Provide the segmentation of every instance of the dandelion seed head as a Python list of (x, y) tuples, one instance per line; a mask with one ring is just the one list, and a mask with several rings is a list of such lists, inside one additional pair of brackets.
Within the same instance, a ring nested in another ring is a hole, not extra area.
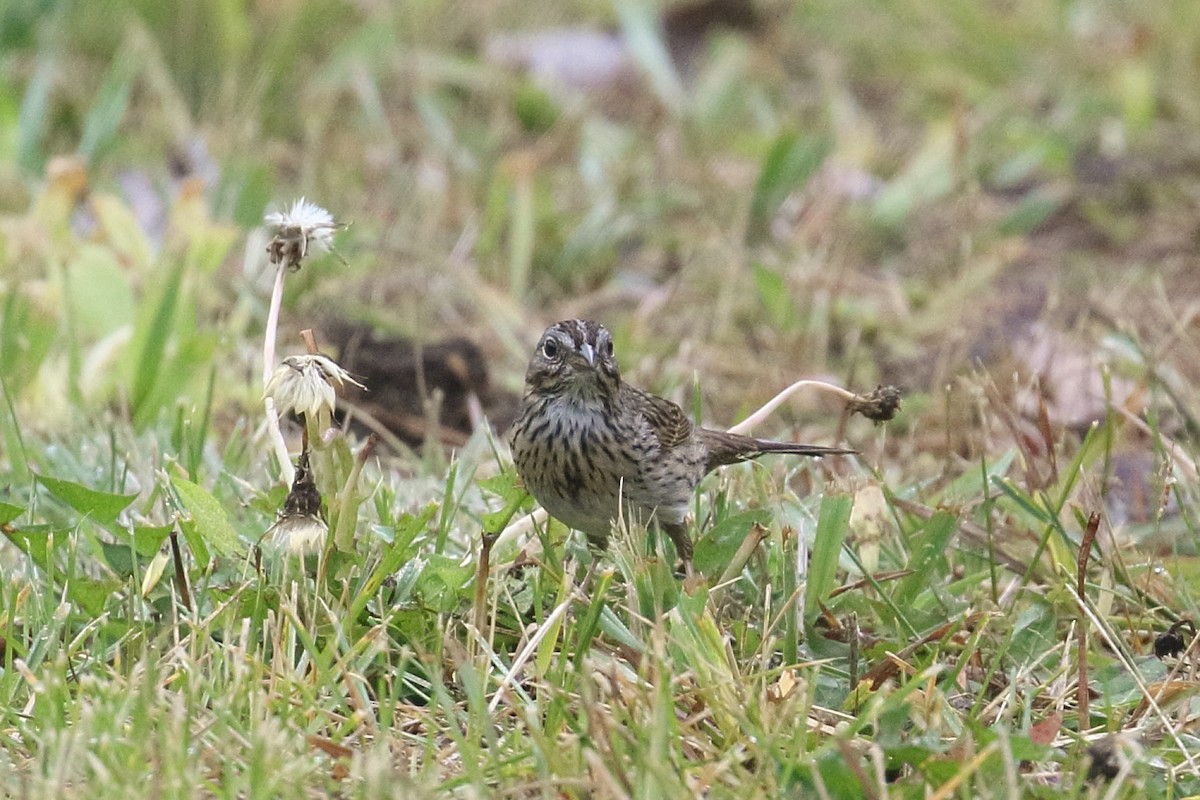
[(328, 528), (322, 516), (322, 499), (309, 465), (308, 453), (306, 449), (301, 455), (296, 466), (295, 478), (278, 519), (263, 535), (275, 546), (287, 549), (296, 555), (306, 555), (318, 551), (327, 538)]
[(337, 397), (335, 386), (342, 387), (349, 383), (365, 388), (333, 360), (323, 355), (311, 354), (307, 355), (295, 355), (285, 358), (269, 379), (264, 389), (264, 395), (272, 398), (280, 412), (302, 413), (314, 418), (324, 407), (331, 415), (335, 409)]
[(321, 253), (333, 251), (333, 234), (344, 226), (334, 220), (329, 211), (302, 197), (292, 203), (286, 211), (269, 213), (264, 216), (264, 224), (273, 229), (273, 237), (267, 248), (272, 263), (283, 263), (290, 269), (299, 269), (301, 261), (312, 251)]
[(328, 534), (328, 525), (318, 517), (300, 514), (296, 515), (286, 514), (268, 529), (265, 535), (275, 546), (286, 549), (295, 554), (303, 556), (317, 552), (323, 546)]

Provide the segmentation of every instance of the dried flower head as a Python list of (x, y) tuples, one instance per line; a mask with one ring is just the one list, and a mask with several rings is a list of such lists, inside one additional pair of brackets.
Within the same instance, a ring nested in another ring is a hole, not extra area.
[(307, 452), (303, 452), (298, 459), (294, 481), (285, 501), (283, 509), (277, 521), (265, 534), (276, 546), (285, 547), (293, 553), (303, 555), (318, 551), (327, 539), (328, 527), (323, 518), (321, 506), (322, 499), (314, 481)]
[(327, 210), (301, 197), (286, 212), (271, 212), (264, 217), (264, 223), (274, 229), (273, 237), (266, 248), (272, 264), (284, 264), (289, 270), (296, 271), (310, 251), (321, 253), (333, 251), (333, 234), (345, 226), (335, 221)]
[(865, 395), (857, 395), (846, 404), (850, 414), (858, 413), (878, 423), (893, 419), (900, 408), (901, 400), (901, 391), (898, 387), (880, 385), (872, 392)]
[(366, 388), (330, 358), (317, 354), (289, 356), (283, 360), (266, 384), (263, 394), (272, 398), (277, 408), (284, 413), (289, 411), (314, 418), (325, 408), (331, 415), (336, 405), (336, 387), (342, 387), (347, 383)]
[(1191, 620), (1185, 618), (1176, 622), (1164, 633), (1159, 635), (1154, 642), (1154, 652), (1156, 657), (1162, 660), (1168, 657), (1174, 657), (1183, 654), (1187, 648), (1190, 641), (1184, 638), (1180, 631), (1184, 628), (1188, 628), (1193, 639), (1196, 635), (1196, 626)]

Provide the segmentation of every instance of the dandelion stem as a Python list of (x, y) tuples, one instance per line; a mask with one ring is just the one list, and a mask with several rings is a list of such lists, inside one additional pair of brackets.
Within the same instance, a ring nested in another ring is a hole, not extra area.
[(278, 321), (282, 298), (284, 279), (287, 269), (285, 264), (281, 263), (278, 267), (271, 297), (264, 338), (263, 379), (264, 388), (272, 376), (274, 366)]
[(741, 422), (728, 429), (729, 433), (745, 435), (756, 425), (764, 420), (792, 395), (804, 388), (811, 388), (832, 393), (847, 401), (855, 399), (856, 395), (842, 388), (826, 382), (810, 380), (802, 380), (794, 383), (780, 392), (773, 398)]
[[(263, 384), (265, 388), (274, 370), (275, 353), (279, 313), (282, 300), (284, 277), (287, 267), (282, 262), (278, 267), (274, 287), (272, 293), (264, 338), (263, 369)], [(264, 396), (264, 403), (268, 434), (280, 464), (282, 480), (289, 486), (294, 482), (295, 473), (286, 444), (279, 426), (279, 417), (272, 397)]]

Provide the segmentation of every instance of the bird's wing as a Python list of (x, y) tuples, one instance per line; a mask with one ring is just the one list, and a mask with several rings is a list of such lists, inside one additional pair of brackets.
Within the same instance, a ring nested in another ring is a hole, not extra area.
[(621, 391), (628, 394), (629, 406), (637, 409), (651, 427), (657, 438), (662, 449), (669, 450), (687, 441), (692, 435), (693, 425), (681, 408), (673, 402), (623, 383)]

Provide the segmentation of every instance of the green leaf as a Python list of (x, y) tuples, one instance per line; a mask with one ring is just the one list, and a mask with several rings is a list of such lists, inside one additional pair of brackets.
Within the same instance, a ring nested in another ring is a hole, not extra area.
[(387, 577), (395, 575), (404, 567), (407, 574), (397, 577), (397, 587), (394, 597), (399, 600), (408, 599), (408, 592), (414, 588), (420, 572), (420, 564), (411, 546), (417, 535), (428, 527), (439, 507), (436, 503), (430, 503), (418, 514), (404, 516), (396, 527), (391, 545), (353, 600), (346, 615), (348, 619), (356, 620)]
[(638, 653), (645, 653), (648, 649), (646, 644), (634, 634), (608, 604), (605, 604), (601, 610), (599, 624), (602, 631), (612, 639)]
[[(587, 609), (579, 618), (579, 623), (576, 629), (575, 664), (577, 668), (582, 665), (598, 629), (602, 612), (606, 605), (605, 599), (614, 574), (611, 570), (601, 572)], [(539, 664), (539, 674), (545, 674), (544, 666)]]
[(213, 495), (195, 483), (179, 478), (173, 478), (171, 482), (191, 516), (191, 520), (180, 523), (185, 526), (191, 526), (198, 535), (219, 554), (228, 556), (239, 553), (245, 550), (224, 509)]
[(202, 535), (197, 531), (197, 527), (194, 521), (189, 520), (180, 522), (180, 530), (187, 545), (197, 563), (204, 565), (208, 564), (211, 558), (211, 554)]
[[(510, 522), (515, 514), (532, 501), (532, 498), (520, 483), (514, 470), (505, 470), (495, 475), (478, 481), (478, 486), (487, 493), (498, 495), (503, 505), (499, 510), (481, 514), (480, 519), (484, 534), (499, 534)], [(493, 553), (493, 558), (498, 554)]]
[(752, 195), (746, 238), (748, 243), (753, 244), (763, 241), (769, 235), (771, 219), (789, 194), (807, 182), (824, 160), (829, 150), (829, 142), (823, 138), (804, 137), (796, 133), (784, 133), (775, 140), (766, 156)]
[(837, 568), (843, 545), (849, 529), (849, 519), (853, 501), (850, 495), (827, 494), (822, 498), (805, 591), (805, 608), (806, 626), (814, 620), (819, 612), (819, 602), (826, 600), (835, 584)]
[(719, 575), (730, 562), (742, 543), (751, 527), (755, 524), (767, 525), (770, 515), (766, 510), (759, 509), (729, 515), (720, 520), (696, 542), (693, 560), (694, 569), (699, 573)]
[(100, 492), (76, 483), (37, 474), (37, 479), (50, 493), (70, 506), (79, 513), (89, 517), (101, 524), (105, 525), (113, 523), (118, 515), (136, 499), (137, 495), (122, 495)]
[[(40, 525), (36, 526), (25, 527), (18, 530), (6, 532), (5, 535), (10, 542), (28, 556), (36, 566), (45, 571), (49, 571), (50, 561), (50, 536), (53, 531), (50, 525)], [(68, 540), (68, 536), (54, 536), (54, 541), (57, 546)]]
[(173, 525), (163, 526), (136, 526), (134, 532), (134, 548), (140, 556), (151, 557), (158, 553), (162, 545), (173, 529)]
[(68, 584), (68, 596), (86, 613), (96, 618), (103, 613), (107, 600), (115, 593), (121, 590), (124, 586), (124, 581), (113, 579), (101, 579), (75, 578)]
[(419, 577), (416, 590), (427, 607), (440, 613), (447, 613), (453, 611), (465, 597), (465, 590), (475, 571), (473, 565), (460, 565), (456, 560), (449, 557), (433, 554), (428, 557), (428, 562)]
[(24, 507), (5, 502), (0, 502), (0, 526), (9, 523), (14, 519), (21, 515), (25, 511)]
[(938, 511), (925, 523), (923, 531), (912, 540), (914, 551), (907, 567), (914, 572), (903, 580), (893, 597), (895, 604), (899, 606), (909, 605), (924, 590), (931, 585), (931, 577), (938, 574), (938, 568), (945, 566), (945, 550), (957, 529), (957, 520), (954, 514), (944, 511)]
[(100, 542), (99, 545), (104, 562), (116, 573), (124, 579), (134, 573), (134, 552), (127, 541), (119, 543)]

